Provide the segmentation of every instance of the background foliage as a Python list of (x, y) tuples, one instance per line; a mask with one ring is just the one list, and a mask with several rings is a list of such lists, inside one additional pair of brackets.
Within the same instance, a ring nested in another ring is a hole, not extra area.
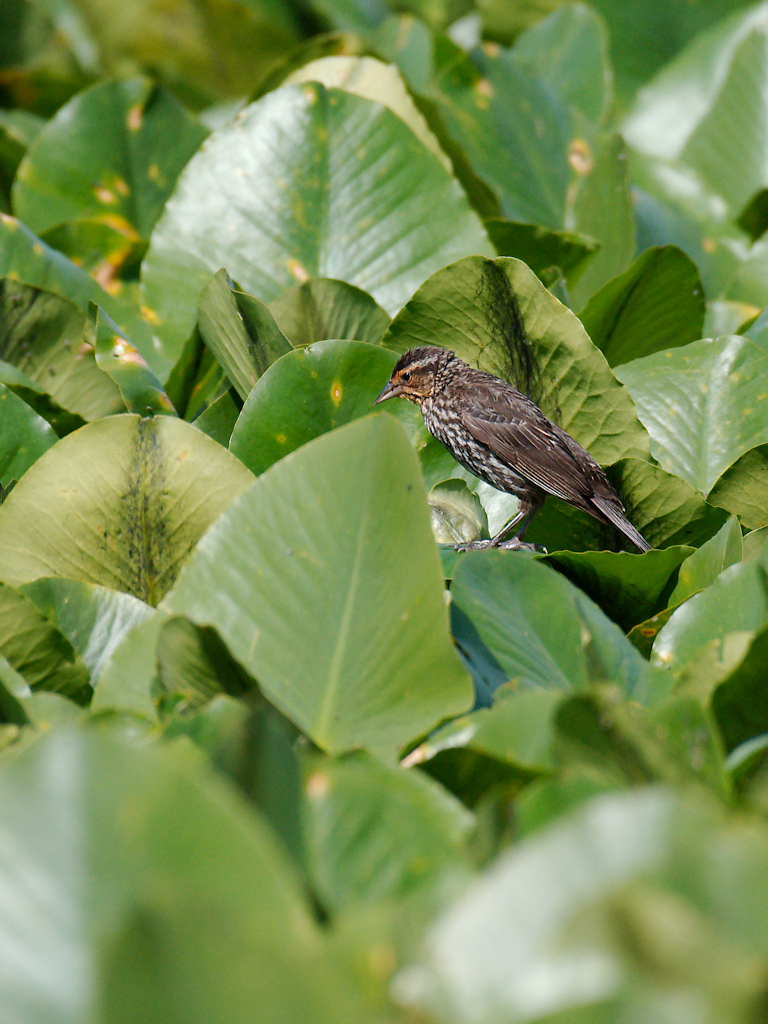
[[(747, 1024), (768, 1019), (768, 548), (768, 4), (528, 0), (140, 0), (0, 0), (0, 887), (0, 1020), (14, 1024), (97, 1022), (475, 1024), (659, 1021), (663, 1024)], [(414, 344), (439, 344), (520, 386), (604, 464), (653, 551), (623, 552), (612, 530), (552, 499), (528, 532), (549, 554), (485, 551), (459, 555), (448, 545), (500, 529), (515, 502), (465, 473), (429, 436), (413, 406), (370, 408), (400, 353)]]

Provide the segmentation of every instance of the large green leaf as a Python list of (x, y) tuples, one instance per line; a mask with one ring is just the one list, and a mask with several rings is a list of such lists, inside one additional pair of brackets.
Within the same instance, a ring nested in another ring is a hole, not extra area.
[[(227, 100), (249, 94), (258, 75), (257, 69), (283, 54), (300, 37), (297, 11), (279, 0), (247, 0), (246, 4), (233, 0), (178, 0), (170, 7), (162, 0), (135, 0), (129, 17), (124, 18), (98, 0), (77, 0), (74, 11), (68, 2), (61, 14), (62, 29), (71, 30), (75, 18), (86, 29), (86, 47), (93, 60), (94, 54), (107, 74), (123, 75), (126, 68), (147, 67), (177, 95), (199, 107), (220, 99)], [(62, 0), (55, 0), (55, 8), (63, 7)]]
[(606, 115), (612, 96), (612, 77), (606, 29), (602, 21), (589, 6), (579, 3), (563, 3), (550, 15), (538, 21), (516, 39), (513, 49), (514, 55), (532, 68), (557, 94), (562, 101), (575, 108), (590, 122), (598, 125)]
[(41, 578), (19, 588), (24, 595), (33, 601), (46, 617), (69, 641), (82, 659), (90, 675), (91, 685), (95, 685), (104, 666), (126, 635), (152, 614), (152, 609), (145, 603), (132, 596), (102, 587), (67, 579)]
[(132, 301), (129, 293), (125, 296), (119, 295), (119, 283), (114, 296), (107, 292), (92, 278), (65, 256), (36, 237), (21, 221), (0, 212), (0, 277), (8, 277), (30, 286), (52, 292), (68, 300), (85, 313), (91, 300), (104, 309), (132, 339), (144, 357), (157, 372), (166, 375), (172, 365), (160, 355), (153, 341), (152, 317), (146, 318), (143, 311)]
[[(419, 959), (396, 978), (395, 991), (401, 1001), (457, 1024), (494, 1024), (540, 1020), (568, 1022), (667, 1019), (690, 1023), (694, 1015), (686, 1010), (693, 994), (702, 1019), (737, 1024), (747, 1019), (760, 983), (765, 941), (761, 933), (768, 838), (764, 823), (731, 825), (717, 803), (656, 788), (597, 797), (578, 810), (502, 854), (465, 895), (440, 916), (428, 933)], [(755, 884), (760, 889), (759, 906), (752, 904)], [(670, 1005), (686, 1009), (668, 1016)]]
[[(691, 485), (651, 463), (634, 459), (626, 459), (610, 468), (609, 474), (611, 481), (623, 497), (631, 520), (653, 547), (680, 545), (698, 547), (714, 535), (726, 521), (727, 515), (724, 510), (708, 503)], [(531, 538), (539, 517), (537, 516), (531, 529)]]
[(328, 89), (341, 89), (352, 94), (383, 104), (404, 121), (417, 137), (440, 161), (448, 172), (452, 172), (451, 164), (413, 101), (397, 68), (369, 56), (331, 55), (310, 61), (290, 74), (284, 84), (319, 82)]
[(742, 532), (736, 517), (730, 517), (723, 527), (708, 541), (686, 559), (680, 567), (675, 588), (669, 596), (668, 605), (673, 606), (690, 597), (695, 593), (706, 588), (728, 567), (741, 561), (743, 555)]
[(164, 415), (176, 415), (176, 411), (162, 386), (141, 355), (122, 331), (103, 310), (91, 302), (85, 328), (85, 337), (94, 350), (97, 366), (112, 379), (119, 388), (126, 410), (143, 416)]
[(89, 678), (87, 669), (77, 652), (61, 630), (49, 620), (32, 599), (4, 583), (0, 583), (0, 653), (23, 678), (31, 688), (59, 692), (80, 698), (88, 691)]
[(732, 464), (718, 480), (707, 498), (713, 504), (737, 516), (742, 524), (750, 530), (756, 530), (768, 525), (768, 445), (761, 445), (749, 450)]
[(653, 649), (653, 661), (680, 672), (707, 643), (721, 645), (728, 634), (738, 632), (753, 632), (762, 628), (768, 621), (768, 586), (764, 569), (759, 559), (730, 566), (707, 588), (693, 596), (675, 611), (656, 639)]
[(682, 545), (646, 553), (647, 557), (639, 558), (624, 552), (618, 553), (607, 551), (572, 552), (565, 551), (549, 555), (545, 560), (581, 589), (614, 621), (626, 632), (638, 623), (660, 611), (669, 603), (667, 599), (677, 577), (677, 570), (691, 553), (691, 549)]
[(666, 470), (683, 478), (704, 494), (708, 493), (722, 474), (745, 452), (768, 441), (768, 424), (764, 404), (768, 397), (765, 381), (768, 374), (768, 344), (741, 335), (715, 339), (706, 339), (672, 350), (651, 355), (624, 365), (617, 370), (617, 376), (628, 388), (638, 408), (638, 414), (651, 435), (651, 452)]
[[(670, 161), (679, 160), (693, 168), (703, 182), (726, 200), (734, 217), (761, 185), (765, 185), (765, 141), (759, 127), (767, 111), (764, 83), (765, 67), (765, 39), (762, 27), (766, 5), (758, 4), (747, 12), (736, 15), (713, 30), (700, 36), (641, 93), (623, 128), (624, 135), (633, 147), (644, 153)], [(737, 145), (741, 156), (737, 166), (727, 157)]]
[(634, 212), (629, 187), (626, 155), (623, 140), (615, 134), (600, 134), (593, 140), (577, 140), (580, 144), (573, 147), (571, 159), (579, 175), (579, 185), (575, 192), (568, 220), (569, 228), (600, 241), (600, 248), (569, 287), (574, 308), (583, 308), (591, 295), (630, 265), (636, 249)]
[(270, 309), (283, 333), (297, 347), (328, 339), (346, 339), (378, 344), (390, 322), (390, 318), (368, 293), (344, 282), (323, 278), (312, 278), (287, 290), (270, 304)]
[(695, 264), (682, 252), (673, 246), (649, 248), (622, 274), (602, 287), (589, 301), (580, 314), (580, 318), (589, 336), (606, 357), (610, 365), (614, 366), (664, 350), (687, 344), (701, 338), (704, 324), (705, 303), (703, 290)]
[(279, 88), (244, 110), (234, 125), (226, 125), (214, 133), (185, 168), (175, 191), (155, 229), (143, 268), (146, 303), (158, 318), (158, 331), (169, 359), (178, 353), (192, 326), (198, 295), (211, 274), (224, 265), (242, 288), (268, 304), (291, 285), (316, 275), (337, 278), (365, 289), (389, 312), (396, 312), (426, 276), (449, 261), (472, 252), (490, 252), (490, 242), (457, 183), (391, 110), (369, 100), (311, 83)]
[(590, 341), (576, 316), (553, 297), (523, 262), (508, 258), (489, 260), (475, 255), (443, 268), (426, 281), (391, 324), (383, 343), (395, 347), (435, 344), (449, 348), (466, 361), (510, 381), (531, 395), (548, 415), (566, 429), (604, 465), (628, 456), (645, 457), (649, 441), (626, 390), (617, 384), (604, 357)]
[(543, 564), (518, 553), (491, 550), (467, 554), (453, 575), (452, 601), (471, 621), (482, 639), (516, 688), (543, 688), (569, 692), (584, 689), (589, 682), (610, 680), (618, 684), (637, 701), (644, 702), (654, 699), (659, 681), (622, 633), (582, 591)]
[(253, 477), (240, 462), (191, 425), (170, 416), (144, 420), (134, 414), (102, 419), (67, 436), (33, 465), (0, 508), (0, 577), (15, 585), (46, 576), (58, 576), (111, 587), (156, 604), (172, 583), (188, 553), (210, 524), (248, 484)]
[[(257, 680), (266, 695), (320, 746), (333, 753), (361, 746), (391, 758), (398, 748), (447, 716), (467, 710), (472, 688), (449, 641), (441, 569), (432, 537), (418, 463), (401, 426), (387, 416), (373, 416), (320, 437), (272, 466), (209, 531), (162, 607), (216, 628), (234, 655)], [(230, 595), (225, 604), (218, 600), (221, 592)]]
[(95, 216), (108, 223), (129, 225), (141, 238), (148, 238), (180, 171), (207, 135), (205, 129), (185, 113), (171, 94), (144, 78), (100, 82), (76, 96), (42, 129), (19, 167), (13, 191), (14, 212), (39, 235), (61, 223)]
[(0, 280), (0, 358), (18, 369), (31, 381), (44, 389), (58, 405), (87, 419), (94, 419), (120, 411), (124, 408), (118, 387), (96, 365), (93, 347), (83, 343), (85, 317), (70, 301), (6, 277)]
[(266, 824), (212, 778), (202, 774), (184, 749), (124, 747), (92, 733), (60, 730), (34, 744), (0, 771), (0, 816), (6, 843), (0, 856), (0, 876), (16, 895), (0, 912), (0, 933), (16, 954), (0, 968), (5, 1014), (19, 1024), (73, 1024), (77, 1021), (165, 1021), (173, 1024), (257, 1019), (267, 1024), (352, 1022), (364, 1018), (351, 1001), (348, 983), (313, 921), (299, 887)]
[(367, 755), (310, 761), (304, 784), (308, 866), (316, 889), (326, 905), (332, 909), (389, 898), (405, 898), (421, 889), (460, 884), (469, 877), (466, 855), (460, 846), (472, 823), (472, 816), (454, 797), (419, 772), (387, 767)]
[[(347, 341), (325, 341), (291, 353), (278, 360), (258, 381), (248, 398), (232, 433), (229, 449), (257, 475), (289, 453), (319, 435), (370, 413), (375, 399), (391, 374), (397, 357), (379, 346)], [(405, 427), (414, 444), (424, 440), (426, 435), (418, 410), (409, 403), (401, 402), (390, 411)]]
[(238, 291), (231, 285), (226, 270), (222, 269), (215, 274), (202, 290), (198, 310), (198, 326), (202, 339), (222, 367), (241, 398), (245, 400), (259, 377), (275, 359), (291, 350), (291, 344), (281, 332), (269, 310), (256, 298)]
[(491, 187), (498, 201), (500, 213), (509, 219), (539, 223), (552, 230), (565, 227), (566, 194), (570, 176), (568, 153), (574, 131), (573, 114), (543, 81), (532, 72), (530, 65), (508, 50), (476, 51), (472, 60), (457, 49), (445, 54), (445, 65), (431, 83), (430, 96), (451, 139), (466, 155), (475, 174)]
[(59, 439), (49, 424), (28, 405), (5, 385), (0, 383), (0, 484), (7, 486), (11, 480), (18, 480), (34, 462)]

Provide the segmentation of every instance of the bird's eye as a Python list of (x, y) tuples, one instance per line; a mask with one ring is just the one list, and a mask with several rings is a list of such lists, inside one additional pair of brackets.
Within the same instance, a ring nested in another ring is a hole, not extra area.
[(408, 371), (403, 371), (401, 374), (401, 378), (404, 382), (408, 382), (410, 379), (410, 372)]

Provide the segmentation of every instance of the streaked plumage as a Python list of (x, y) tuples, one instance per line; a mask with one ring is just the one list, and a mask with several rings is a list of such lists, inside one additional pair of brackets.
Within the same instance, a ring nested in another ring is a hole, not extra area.
[[(642, 552), (651, 547), (628, 520), (620, 497), (594, 459), (565, 431), (549, 420), (537, 405), (510, 384), (486, 372), (470, 367), (448, 350), (430, 346), (410, 350), (400, 357), (390, 378), (374, 404), (400, 396), (420, 405), (426, 427), (466, 469), (498, 489), (518, 496), (519, 512), (493, 540), (474, 542), (461, 548), (494, 546), (521, 547), (522, 534), (549, 494), (558, 497), (585, 511), (604, 524), (613, 525)], [(515, 529), (513, 537), (504, 539)]]

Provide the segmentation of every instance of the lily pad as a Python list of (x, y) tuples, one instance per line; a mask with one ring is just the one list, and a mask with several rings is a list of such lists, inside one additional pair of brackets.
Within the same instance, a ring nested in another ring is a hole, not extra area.
[[(19, 167), (13, 190), (14, 211), (38, 235), (69, 221), (98, 217), (109, 226), (127, 224), (147, 240), (180, 172), (207, 135), (205, 129), (185, 111), (171, 94), (144, 77), (101, 82), (75, 95), (39, 133)], [(167, 139), (173, 139), (172, 147), (165, 144)]]
[(102, 585), (156, 604), (174, 581), (184, 560), (208, 526), (252, 480), (252, 473), (215, 442), (189, 424), (170, 416), (147, 419), (128, 414), (100, 420), (68, 435), (34, 464), (0, 507), (0, 577), (15, 586), (46, 576), (58, 576)]
[(34, 462), (59, 439), (49, 424), (28, 405), (4, 385), (0, 383), (0, 484), (7, 486), (11, 480), (18, 480)]
[(378, 344), (390, 322), (390, 318), (368, 293), (344, 282), (321, 278), (313, 278), (287, 290), (270, 304), (270, 309), (284, 335), (297, 347), (328, 339), (345, 339)]
[(491, 252), (490, 242), (457, 182), (399, 119), (382, 105), (345, 92), (310, 83), (279, 88), (242, 111), (235, 123), (216, 130), (185, 169), (155, 229), (143, 267), (145, 301), (156, 317), (166, 357), (173, 360), (191, 329), (199, 292), (213, 272), (224, 266), (243, 289), (268, 304), (291, 285), (317, 275), (340, 279), (368, 291), (387, 312), (396, 312), (429, 273), (468, 252)]
[(704, 323), (705, 303), (703, 288), (695, 265), (684, 253), (673, 246), (649, 248), (622, 274), (602, 287), (589, 301), (580, 315), (581, 321), (593, 341), (606, 357), (610, 365), (614, 366), (664, 350), (688, 344), (702, 337)]
[[(291, 353), (277, 361), (258, 381), (248, 398), (232, 432), (230, 451), (255, 473), (259, 474), (290, 452), (318, 436), (370, 413), (376, 398), (391, 374), (397, 357), (382, 347), (347, 341), (325, 341)], [(427, 436), (419, 411), (408, 402), (390, 403), (394, 408), (385, 410), (405, 426), (415, 445)]]
[(450, 643), (441, 569), (431, 534), (425, 494), (416, 457), (401, 426), (387, 416), (371, 416), (319, 437), (281, 460), (256, 480), (240, 500), (208, 530), (162, 608), (216, 629), (237, 660), (258, 680), (263, 693), (318, 745), (332, 754), (360, 746), (392, 760), (398, 749), (448, 716), (467, 710), (472, 700), (472, 685)]
[(768, 388), (764, 385), (768, 374), (768, 342), (740, 336), (729, 336), (713, 340), (707, 339), (626, 363), (617, 370), (617, 376), (627, 387), (637, 406), (638, 412), (651, 437), (651, 453), (666, 470), (681, 477), (704, 494), (708, 493), (726, 470), (746, 451), (768, 442)]

